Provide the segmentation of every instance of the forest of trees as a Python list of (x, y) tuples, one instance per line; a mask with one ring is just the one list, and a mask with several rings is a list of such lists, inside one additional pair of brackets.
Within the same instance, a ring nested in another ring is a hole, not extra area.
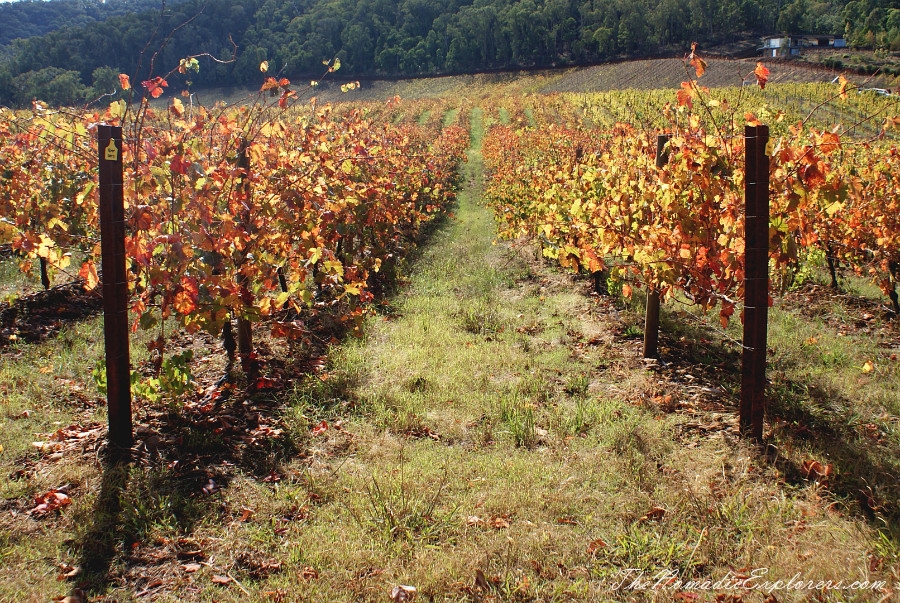
[(83, 103), (115, 90), (115, 75), (123, 71), (137, 80), (168, 71), (184, 57), (205, 52), (228, 59), (237, 45), (236, 61), (225, 64), (202, 60), (200, 73), (192, 74), (195, 86), (226, 86), (259, 81), (259, 62), (268, 60), (271, 71), (290, 77), (315, 77), (323, 71), (322, 60), (340, 57), (347, 76), (388, 76), (460, 73), (496, 69), (586, 64), (617, 58), (684, 52), (694, 40), (703, 46), (779, 32), (845, 35), (852, 46), (900, 50), (900, 0), (602, 0), (189, 0), (162, 4), (159, 0), (108, 0), (104, 9), (97, 0), (53, 0), (0, 4), (4, 38), (0, 38), (0, 104), (23, 105), (37, 98), (53, 103)]

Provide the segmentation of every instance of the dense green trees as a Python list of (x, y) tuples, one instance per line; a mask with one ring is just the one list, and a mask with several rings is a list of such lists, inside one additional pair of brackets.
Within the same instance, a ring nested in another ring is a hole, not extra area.
[[(0, 47), (0, 101), (20, 103), (36, 94), (46, 99), (51, 90), (61, 98), (91, 100), (112, 80), (103, 68), (130, 74), (135, 82), (170, 70), (184, 56), (206, 53), (229, 59), (233, 51), (231, 40), (239, 47), (236, 61), (225, 65), (206, 61), (194, 79), (197, 85), (226, 85), (257, 82), (261, 60), (269, 60), (271, 71), (290, 77), (314, 77), (322, 72), (322, 60), (340, 56), (348, 76), (407, 75), (465, 72), (494, 69), (580, 64), (618, 57), (683, 52), (696, 40), (701, 46), (774, 32), (846, 34), (853, 45), (900, 47), (900, 0), (616, 0), (189, 0), (131, 14), (120, 14), (85, 23), (100, 0), (77, 0), (83, 10), (64, 27)], [(40, 13), (70, 5), (76, 0), (0, 4), (0, 12), (14, 5), (22, 15), (29, 6)], [(110, 5), (146, 8), (152, 0), (106, 0)], [(28, 36), (28, 20), (12, 28)]]

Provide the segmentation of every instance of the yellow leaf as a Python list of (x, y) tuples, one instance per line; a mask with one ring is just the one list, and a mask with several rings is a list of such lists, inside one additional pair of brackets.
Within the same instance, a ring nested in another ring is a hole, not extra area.
[(108, 110), (109, 113), (112, 118), (120, 118), (124, 116), (127, 108), (127, 104), (124, 100), (115, 101), (110, 104)]
[(829, 217), (833, 217), (835, 213), (836, 213), (842, 209), (844, 205), (836, 200), (835, 202), (825, 208), (825, 212)]
[(862, 367), (862, 372), (867, 374), (872, 372), (875, 368), (875, 367), (871, 361), (866, 361)]
[(261, 72), (265, 73), (268, 71), (269, 65), (268, 61), (263, 61), (260, 63), (260, 67), (259, 67)]
[(170, 111), (178, 117), (182, 117), (184, 113), (184, 107), (183, 103), (179, 98), (175, 98), (172, 103), (171, 108), (170, 106)]

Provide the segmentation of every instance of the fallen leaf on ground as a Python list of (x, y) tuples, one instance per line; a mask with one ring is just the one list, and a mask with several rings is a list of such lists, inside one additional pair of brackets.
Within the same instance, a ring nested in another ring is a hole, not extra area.
[(667, 511), (659, 506), (655, 506), (639, 519), (642, 521), (657, 520), (662, 519)]
[(213, 575), (212, 582), (219, 585), (225, 585), (229, 584), (232, 580), (229, 576)]
[(814, 460), (805, 460), (802, 465), (801, 470), (804, 476), (808, 479), (812, 479), (816, 481), (825, 480), (833, 474), (833, 466), (830, 464), (823, 464)]
[(28, 512), (35, 517), (42, 517), (54, 511), (71, 504), (71, 500), (68, 495), (57, 490), (53, 489), (41, 496), (35, 497), (35, 507)]
[(301, 578), (306, 581), (314, 580), (319, 578), (319, 574), (317, 570), (310, 566), (305, 566), (300, 574)]
[(198, 563), (190, 563), (182, 565), (183, 570), (187, 573), (194, 573), (200, 570), (202, 566)]
[(62, 564), (64, 565), (60, 565), (60, 573), (56, 578), (61, 581), (76, 577), (81, 573), (81, 566), (73, 566), (66, 564)]
[(391, 600), (397, 603), (413, 602), (417, 596), (417, 591), (416, 587), (404, 585), (397, 585), (392, 590), (390, 596)]
[(607, 547), (607, 543), (601, 539), (596, 539), (591, 541), (587, 549), (587, 554), (592, 555), (598, 551), (599, 549)]

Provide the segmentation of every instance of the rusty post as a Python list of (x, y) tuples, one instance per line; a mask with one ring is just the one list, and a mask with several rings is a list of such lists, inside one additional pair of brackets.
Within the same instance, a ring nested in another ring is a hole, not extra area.
[[(645, 316), (643, 358), (659, 358), (658, 347), (660, 304), (660, 292), (651, 286), (648, 289)], [(662, 168), (668, 160), (668, 152), (664, 149), (671, 136), (667, 134), (662, 134), (657, 136), (656, 168)]]
[(768, 264), (769, 232), (769, 161), (765, 151), (769, 136), (768, 126), (746, 126), (745, 131), (745, 202), (746, 208), (745, 231), (745, 247), (744, 322), (740, 419), (741, 434), (758, 441), (762, 440), (765, 405), (767, 325), (769, 282)]
[(98, 128), (99, 169), (99, 200), (100, 212), (102, 287), (104, 314), (104, 331), (107, 383), (107, 395), (109, 426), (109, 443), (116, 448), (129, 450), (133, 442), (131, 407), (128, 319), (128, 296), (124, 231), (123, 162), (122, 156), (123, 146), (122, 128), (100, 124)]
[[(246, 139), (241, 138), (238, 151), (239, 152), (237, 166), (244, 171), (238, 179), (237, 193), (242, 199), (243, 207), (236, 216), (239, 224), (249, 231), (251, 227), (251, 197), (249, 149), (249, 143)], [(242, 316), (238, 315), (237, 320), (237, 350), (241, 361), (242, 369), (249, 378), (255, 378), (255, 363), (253, 359), (252, 323)], [(236, 278), (242, 301), (246, 303), (250, 300), (251, 295), (248, 289), (248, 279), (242, 272), (244, 264), (247, 260), (247, 254), (244, 250), (236, 268)]]

